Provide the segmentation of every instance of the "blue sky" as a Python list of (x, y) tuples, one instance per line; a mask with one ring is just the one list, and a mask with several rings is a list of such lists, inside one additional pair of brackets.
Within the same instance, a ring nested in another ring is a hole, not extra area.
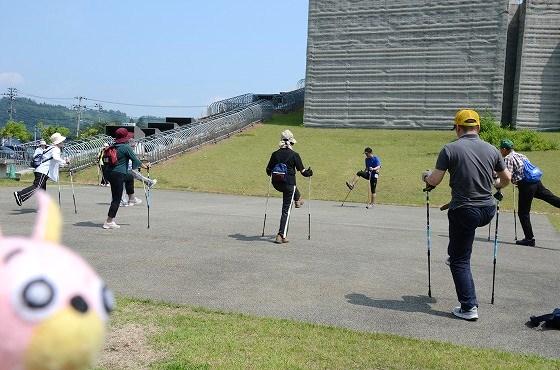
[[(228, 1), (222, 0), (190, 1), (167, 0), (153, 1), (63, 0), (41, 1), (37, 0), (21, 1), (0, 0), (0, 46), (0, 92), (5, 94), (7, 87), (15, 87), (23, 94), (60, 98), (80, 96), (109, 101), (156, 105), (207, 105), (213, 101), (249, 92), (270, 93), (295, 89), (298, 80), (305, 77), (308, 2), (304, 0), (267, 1), (245, 0)], [(148, 114), (162, 116), (200, 116), (205, 108), (156, 108), (123, 106), (101, 103), (105, 109), (117, 109), (135, 117)], [(50, 103), (70, 106), (76, 102), (71, 100), (43, 100)], [(90, 107), (95, 102), (86, 102)]]

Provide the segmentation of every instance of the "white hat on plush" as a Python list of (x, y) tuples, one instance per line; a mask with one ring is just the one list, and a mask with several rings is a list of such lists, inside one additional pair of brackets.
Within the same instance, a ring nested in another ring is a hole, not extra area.
[(51, 143), (54, 145), (55, 145), (62, 143), (65, 139), (66, 141), (66, 137), (62, 136), (60, 133), (56, 132), (54, 134), (50, 136)]

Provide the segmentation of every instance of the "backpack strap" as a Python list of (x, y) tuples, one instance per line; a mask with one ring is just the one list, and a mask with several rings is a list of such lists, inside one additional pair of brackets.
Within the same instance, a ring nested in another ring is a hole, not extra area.
[[(51, 160), (52, 160), (52, 154), (51, 157), (50, 157), (46, 159), (42, 160), (40, 164), (42, 164)], [(47, 153), (55, 147), (49, 147), (47, 150), (43, 151), (44, 152), (40, 155), (45, 155), (43, 154)]]

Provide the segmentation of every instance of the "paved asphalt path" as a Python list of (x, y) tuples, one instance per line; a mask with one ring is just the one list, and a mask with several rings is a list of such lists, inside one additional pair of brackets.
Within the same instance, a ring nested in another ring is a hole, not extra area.
[[(432, 240), (432, 298), (427, 298), (426, 207), (377, 206), (372, 211), (359, 204), (347, 204), (342, 208), (339, 202), (312, 201), (311, 206), (311, 240), (307, 240), (308, 208), (294, 209), (290, 225), (289, 244), (277, 245), (273, 241), (279, 222), (280, 198), (271, 198), (265, 237), (261, 237), (265, 198), (154, 190), (151, 211), (151, 229), (146, 228), (146, 205), (121, 208), (116, 219), (122, 227), (118, 230), (101, 229), (109, 205), (110, 193), (107, 187), (75, 187), (79, 214), (74, 214), (71, 189), (63, 186), (62, 203), (64, 218), (63, 241), (93, 264), (117, 294), (147, 298), (269, 317), (278, 317), (338, 326), (369, 332), (386, 332), (417, 338), (441, 340), (478, 347), (488, 347), (560, 358), (560, 332), (552, 330), (534, 330), (525, 325), (530, 315), (547, 313), (560, 304), (560, 234), (555, 231), (544, 215), (532, 216), (538, 247), (514, 246), (513, 215), (505, 212), (500, 213), (500, 245), (497, 268), (495, 305), (490, 304), (492, 275), (493, 243), (487, 241), (488, 227), (481, 228), (477, 234), (472, 261), (474, 277), (480, 305), (480, 319), (474, 323), (453, 318), (449, 312), (458, 303), (449, 269), (444, 263), (448, 238), (446, 212), (431, 208)], [(30, 234), (34, 223), (36, 202), (31, 199), (20, 208), (15, 204), (11, 188), (0, 188), (0, 224), (5, 235)], [(57, 199), (57, 187), (49, 184), (51, 194)], [(136, 194), (144, 197), (140, 187)]]

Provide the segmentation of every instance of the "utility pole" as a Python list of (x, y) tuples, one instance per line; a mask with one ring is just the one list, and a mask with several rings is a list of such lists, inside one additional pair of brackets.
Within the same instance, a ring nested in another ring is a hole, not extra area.
[(100, 120), (101, 112), (103, 108), (101, 105), (96, 103), (95, 105), (94, 103), (94, 107), (98, 109), (98, 123), (100, 123)]
[(82, 108), (85, 108), (85, 105), (82, 105), (82, 100), (87, 100), (87, 98), (80, 96), (76, 96), (78, 97), (73, 97), (78, 100), (78, 104), (77, 105), (73, 105), (73, 108), (77, 110), (77, 122), (76, 139), (79, 135), (80, 127), (81, 116)]
[(7, 111), (9, 114), (9, 120), (12, 121), (13, 119), (13, 113), (15, 113), (15, 111), (13, 107), (13, 102), (14, 102), (18, 92), (16, 88), (8, 88), (8, 93), (1, 94), (4, 96), (7, 96), (10, 101), (10, 105), (8, 111)]

